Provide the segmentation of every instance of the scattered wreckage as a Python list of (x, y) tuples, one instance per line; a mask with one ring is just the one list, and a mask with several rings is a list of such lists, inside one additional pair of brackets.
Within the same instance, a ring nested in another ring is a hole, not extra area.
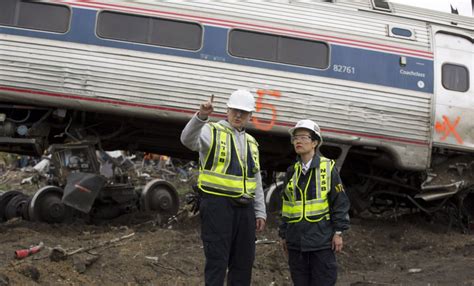
[(107, 152), (96, 150), (94, 142), (80, 142), (67, 144), (54, 144), (49, 147), (49, 156), (34, 167), (47, 183), (31, 197), (18, 190), (7, 191), (0, 195), (0, 220), (4, 221), (16, 217), (21, 217), (28, 220), (55, 223), (65, 222), (75, 217), (80, 217), (90, 220), (115, 218), (123, 214), (139, 211), (147, 212), (152, 211), (170, 217), (178, 213), (179, 205), (179, 199), (175, 187), (169, 182), (162, 179), (154, 179), (144, 182), (147, 177), (138, 178), (129, 175), (134, 172), (134, 163), (130, 160), (121, 156), (115, 158)]

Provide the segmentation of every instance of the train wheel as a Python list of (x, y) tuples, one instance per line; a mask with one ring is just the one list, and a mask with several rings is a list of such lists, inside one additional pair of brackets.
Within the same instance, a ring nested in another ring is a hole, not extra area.
[(6, 213), (6, 208), (9, 202), (14, 198), (19, 195), (23, 195), (23, 193), (15, 190), (16, 191), (8, 191), (4, 193), (0, 196), (0, 221), (5, 221), (6, 219), (5, 215)]
[(58, 223), (63, 222), (67, 219), (71, 217), (72, 211), (69, 207), (63, 204), (61, 200), (62, 199), (63, 191), (61, 188), (54, 186), (45, 186), (36, 192), (30, 202), (29, 207), (29, 216), (31, 220), (44, 222), (51, 223)]
[(16, 195), (9, 201), (4, 210), (5, 220), (9, 220), (16, 217), (21, 217), (23, 216), (23, 212), (24, 206), (28, 204), (29, 197), (26, 195), (22, 193)]
[(29, 195), (26, 199), (25, 203), (21, 205), (21, 209), (19, 210), (23, 219), (26, 220), (30, 220), (29, 213), (29, 206), (32, 199), (31, 195), (30, 197)]
[(179, 198), (177, 192), (173, 186), (169, 183), (162, 180), (158, 179), (150, 182), (145, 186), (142, 192), (140, 202), (141, 200), (141, 208), (145, 211), (156, 211), (162, 214), (171, 216), (177, 214), (179, 207)]

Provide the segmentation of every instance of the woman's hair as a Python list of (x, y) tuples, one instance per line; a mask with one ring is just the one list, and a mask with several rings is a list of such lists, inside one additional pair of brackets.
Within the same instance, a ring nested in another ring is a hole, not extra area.
[(321, 139), (315, 132), (311, 131), (310, 130), (311, 136), (312, 141), (318, 140), (317, 141), (321, 142)]

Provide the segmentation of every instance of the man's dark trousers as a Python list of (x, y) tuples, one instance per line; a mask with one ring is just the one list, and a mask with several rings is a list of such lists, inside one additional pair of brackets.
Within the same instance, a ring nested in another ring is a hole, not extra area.
[(252, 202), (246, 205), (237, 204), (233, 199), (226, 197), (203, 194), (200, 207), (201, 225), (201, 237), (203, 241), (204, 251), (206, 259), (205, 268), (205, 284), (211, 286), (223, 286), (227, 269), (229, 269), (227, 276), (227, 285), (232, 286), (247, 286), (251, 284), (252, 267), (255, 257), (255, 231), (256, 227), (254, 207)]

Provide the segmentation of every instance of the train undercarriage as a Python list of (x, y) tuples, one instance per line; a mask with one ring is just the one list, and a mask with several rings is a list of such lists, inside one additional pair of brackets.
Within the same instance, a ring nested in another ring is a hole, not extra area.
[(470, 155), (456, 152), (447, 152), (443, 150), (435, 150), (430, 169), (422, 172), (393, 170), (389, 166), (377, 164), (375, 156), (371, 162), (370, 157), (357, 155), (349, 156), (341, 171), (352, 205), (352, 213), (357, 214), (366, 211), (376, 214), (386, 213), (392, 215), (401, 214), (405, 212), (419, 212), (432, 217), (436, 215), (443, 214), (449, 227), (455, 225), (467, 233), (474, 225), (474, 157)]
[[(41, 156), (47, 150), (51, 156), (52, 170), (48, 185), (42, 188), (31, 198), (16, 191), (5, 192), (0, 198), (0, 214), (3, 219), (18, 216), (30, 219), (52, 222), (60, 221), (78, 214), (86, 214), (91, 217), (110, 218), (127, 212), (155, 210), (171, 215), (178, 211), (179, 201), (174, 187), (166, 181), (152, 181), (145, 186), (131, 180), (123, 163), (109, 157), (114, 167), (114, 175), (106, 180), (100, 175), (98, 159), (105, 156), (107, 150), (147, 151), (184, 159), (195, 159), (196, 155), (183, 147), (179, 140), (179, 134), (184, 126), (184, 122), (173, 122), (159, 123), (150, 119), (136, 118), (126, 118), (122, 116), (39, 107), (23, 106), (2, 103), (0, 107), (0, 151)], [(351, 199), (353, 216), (367, 211), (376, 214), (390, 212), (417, 211), (429, 215), (444, 213), (448, 215), (448, 223), (460, 225), (466, 231), (474, 225), (474, 157), (469, 154), (448, 150), (434, 149), (430, 169), (423, 171), (408, 171), (396, 169), (388, 154), (377, 148), (362, 146), (342, 146), (328, 144), (321, 150), (326, 157), (335, 158), (344, 153), (343, 165), (339, 165), (341, 176)], [(260, 145), (263, 168), (267, 170), (267, 174), (284, 171), (295, 159), (287, 139), (273, 134), (257, 134)], [(267, 175), (266, 186), (266, 201), (270, 212), (279, 211), (279, 193), (283, 186), (282, 180)], [(66, 164), (66, 152), (70, 156), (77, 152), (85, 163), (72, 168)], [(90, 193), (86, 199), (75, 196)]]
[[(106, 150), (125, 149), (130, 150), (145, 149), (149, 139), (139, 141), (142, 135), (144, 139), (147, 133), (158, 132), (154, 130), (150, 131), (135, 128), (131, 125), (126, 126), (112, 117), (107, 118), (98, 114), (71, 112), (64, 110), (2, 104), (0, 110), (0, 147), (2, 151), (26, 155), (41, 156), (48, 167), (45, 173), (39, 174), (43, 186), (34, 195), (29, 196), (18, 190), (10, 190), (0, 195), (0, 221), (18, 217), (30, 220), (52, 223), (64, 222), (74, 218), (80, 217), (90, 221), (115, 218), (123, 214), (139, 211), (148, 212), (156, 212), (164, 216), (170, 217), (176, 214), (179, 208), (179, 199), (175, 187), (168, 181), (137, 176), (132, 162), (123, 157), (115, 158), (109, 156)], [(107, 176), (103, 172), (103, 166), (108, 166)]]
[(52, 144), (48, 150), (49, 155), (34, 167), (42, 165), (47, 167), (47, 172), (38, 171), (38, 176), (45, 176), (41, 178), (43, 187), (30, 196), (18, 190), (7, 191), (0, 196), (0, 221), (5, 221), (18, 216), (28, 220), (52, 223), (66, 222), (78, 218), (91, 222), (116, 218), (124, 214), (136, 212), (156, 212), (162, 217), (160, 221), (166, 221), (165, 217), (171, 217), (177, 214), (179, 207), (179, 198), (175, 187), (170, 183), (161, 179), (152, 179), (147, 181), (148, 177), (137, 177), (132, 161), (122, 157), (113, 158), (106, 152), (94, 149), (96, 144), (89, 142), (76, 142), (67, 144)]

